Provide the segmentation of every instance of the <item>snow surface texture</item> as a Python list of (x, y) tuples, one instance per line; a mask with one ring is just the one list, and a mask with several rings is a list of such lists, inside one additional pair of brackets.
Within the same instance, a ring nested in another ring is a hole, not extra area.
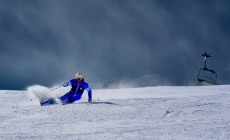
[[(0, 115), (0, 139), (59, 139), (100, 140), (104, 139), (127, 140), (131, 140), (135, 139), (142, 140), (166, 140), (170, 139), (179, 140), (201, 140), (208, 139), (218, 140), (216, 139), (226, 140), (230, 139), (230, 86), (208, 86), (186, 87), (153, 87), (141, 88), (119, 89), (93, 90), (93, 97), (96, 102), (92, 103), (87, 103), (87, 93), (84, 93), (83, 100), (64, 106), (59, 104), (41, 107), (38, 100), (29, 101), (33, 96), (27, 96), (33, 94), (38, 95), (38, 92), (51, 90), (47, 88), (39, 86), (32, 86), (26, 91), (0, 91), (0, 104), (1, 108)], [(70, 89), (66, 88), (61, 88), (56, 90), (54, 95), (60, 96)]]

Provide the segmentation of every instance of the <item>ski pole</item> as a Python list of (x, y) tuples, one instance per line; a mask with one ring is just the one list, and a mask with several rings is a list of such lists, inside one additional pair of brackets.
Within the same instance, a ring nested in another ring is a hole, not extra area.
[(29, 100), (31, 101), (40, 97), (53, 91), (63, 86), (64, 85), (61, 85), (47, 92), (43, 93), (36, 97)]

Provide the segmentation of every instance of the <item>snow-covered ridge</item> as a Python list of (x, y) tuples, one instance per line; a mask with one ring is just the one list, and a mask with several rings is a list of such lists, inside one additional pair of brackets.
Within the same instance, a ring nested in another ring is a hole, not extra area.
[(111, 89), (95, 90), (95, 97), (106, 99), (117, 99), (136, 98), (163, 98), (178, 97), (195, 96), (214, 95), (218, 94), (222, 94), (222, 93), (226, 94), (230, 94), (230, 86), (228, 85), (222, 85), (218, 86), (165, 86), (151, 87), (137, 88), (117, 89)]
[[(81, 101), (68, 105), (39, 106), (38, 100), (30, 101), (32, 92), (37, 92), (34, 94), (40, 94), (50, 89), (45, 87), (37, 86), (32, 86), (26, 91), (0, 91), (0, 104), (1, 108), (0, 113), (0, 139), (88, 139), (98, 140), (105, 139), (116, 139), (121, 140), (138, 139), (149, 140), (160, 139), (164, 140), (171, 139), (180, 140), (189, 139), (199, 140), (208, 139), (222, 139), (226, 140), (230, 138), (230, 85), (223, 86), (208, 86), (186, 87), (154, 87), (138, 88), (116, 89), (93, 90), (93, 97), (96, 102), (92, 103), (87, 103), (87, 93), (85, 93)], [(67, 88), (61, 88), (50, 95), (54, 96), (58, 96), (63, 94), (70, 89)]]

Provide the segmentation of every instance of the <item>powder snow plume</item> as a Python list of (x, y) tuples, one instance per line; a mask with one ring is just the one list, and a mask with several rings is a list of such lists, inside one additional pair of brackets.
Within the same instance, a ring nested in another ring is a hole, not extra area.
[[(44, 98), (48, 98), (48, 95), (43, 93), (49, 92), (48, 91), (51, 89), (49, 88), (44, 86), (38, 85), (32, 85), (31, 87), (30, 85), (27, 89), (27, 92), (29, 96), (31, 99), (38, 98), (39, 101), (43, 100)], [(42, 94), (43, 94), (45, 94), (43, 96)]]

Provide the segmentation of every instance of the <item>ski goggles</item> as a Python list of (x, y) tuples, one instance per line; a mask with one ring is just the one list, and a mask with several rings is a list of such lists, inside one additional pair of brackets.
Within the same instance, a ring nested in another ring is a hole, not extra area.
[(82, 81), (83, 77), (76, 77), (76, 79), (78, 82)]

